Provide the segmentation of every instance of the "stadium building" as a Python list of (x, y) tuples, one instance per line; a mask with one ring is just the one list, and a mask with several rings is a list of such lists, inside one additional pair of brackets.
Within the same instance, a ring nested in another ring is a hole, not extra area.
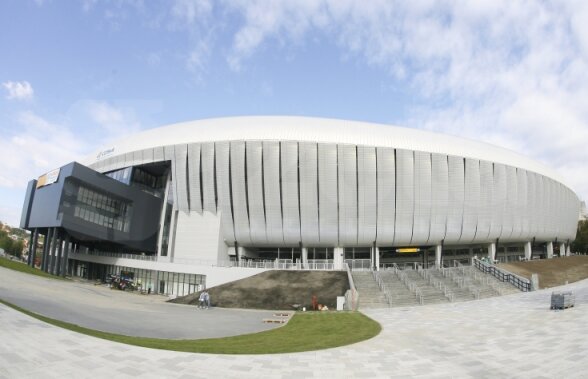
[[(180, 295), (247, 276), (272, 268), (307, 269), (342, 269), (346, 264), (353, 269), (381, 269), (393, 263), (419, 262), (428, 268), (485, 255), (495, 261), (569, 254), (569, 244), (575, 237), (580, 203), (578, 197), (552, 169), (512, 151), (475, 141), (420, 130), (350, 121), (297, 117), (238, 117), (194, 121), (144, 131), (102, 149), (80, 163), (73, 162), (29, 182), (20, 226), (32, 231), (31, 246), (39, 246), (39, 236), (44, 235), (42, 268), (50, 272), (98, 278), (114, 273), (129, 273), (154, 291)], [(30, 263), (35, 261), (33, 248)]]

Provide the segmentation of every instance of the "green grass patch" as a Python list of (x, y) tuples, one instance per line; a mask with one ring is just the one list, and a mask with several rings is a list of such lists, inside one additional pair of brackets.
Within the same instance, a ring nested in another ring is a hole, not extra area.
[(369, 339), (380, 333), (381, 327), (377, 322), (358, 312), (318, 312), (296, 313), (286, 325), (272, 330), (251, 334), (231, 337), (193, 340), (175, 340), (127, 336), (89, 329), (73, 324), (49, 318), (26, 310), (1, 300), (0, 302), (30, 316), (53, 325), (91, 336), (122, 343), (150, 348), (197, 353), (230, 354), (267, 354), (300, 352), (324, 349), (347, 345)]
[(64, 280), (65, 278), (47, 273), (39, 269), (35, 268), (29, 266), (25, 263), (18, 261), (11, 260), (0, 256), (0, 267), (3, 267), (17, 271), (25, 273), (39, 276), (48, 278)]

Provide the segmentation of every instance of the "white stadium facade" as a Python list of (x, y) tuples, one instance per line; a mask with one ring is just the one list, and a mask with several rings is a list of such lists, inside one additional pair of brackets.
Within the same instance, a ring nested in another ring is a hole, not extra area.
[[(168, 283), (183, 282), (181, 275), (191, 275), (190, 284), (215, 285), (276, 267), (307, 269), (322, 268), (342, 269), (346, 263), (350, 267), (377, 270), (393, 263), (418, 262), (427, 266), (440, 266), (453, 260), (468, 261), (473, 256), (488, 255), (493, 261), (569, 254), (569, 243), (575, 239), (580, 200), (556, 172), (541, 164), (512, 151), (480, 142), (419, 130), (359, 122), (301, 117), (231, 117), (182, 123), (144, 131), (98, 151), (81, 163), (93, 170), (130, 185), (135, 185), (160, 199), (153, 217), (157, 218), (151, 248), (136, 246), (126, 251), (124, 241), (116, 246), (87, 242), (90, 238), (71, 232), (71, 237), (60, 229), (53, 238), (70, 243), (70, 252), (65, 261), (70, 273), (77, 274), (93, 265), (93, 275), (103, 275), (114, 268), (149, 272), (146, 278), (155, 288), (163, 281), (150, 279), (153, 272), (167, 273)], [(105, 228), (102, 239), (117, 221), (97, 213), (89, 216), (77, 208), (73, 216), (78, 225), (89, 222)], [(42, 224), (32, 225), (30, 221), (23, 226), (46, 235)], [(194, 285), (187, 290), (175, 288), (178, 294), (192, 292)], [(37, 183), (36, 197), (44, 188)], [(137, 212), (130, 199), (127, 208)], [(89, 194), (77, 194), (78, 201)]]

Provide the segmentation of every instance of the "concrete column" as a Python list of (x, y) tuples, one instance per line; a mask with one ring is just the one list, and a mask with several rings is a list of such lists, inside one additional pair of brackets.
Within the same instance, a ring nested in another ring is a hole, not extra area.
[(48, 260), (50, 246), (51, 244), (53, 228), (48, 228), (46, 234), (45, 233), (44, 244), (43, 253), (41, 265), (41, 269), (42, 271), (46, 271), (47, 264)]
[(549, 241), (547, 244), (547, 259), (549, 259), (553, 258), (553, 242)]
[(562, 257), (566, 255), (565, 250), (566, 248), (565, 243), (561, 243), (560, 246), (559, 252), (559, 256)]
[(494, 243), (492, 243), (488, 245), (488, 257), (493, 264), (496, 258), (496, 244)]
[(63, 235), (61, 232), (59, 238), (58, 243), (58, 247), (54, 261), (53, 270), (53, 274), (58, 276), (62, 273), (60, 273), (61, 267), (61, 257), (63, 250), (63, 246), (64, 242)]
[(303, 247), (301, 248), (301, 252), (302, 268), (304, 269), (308, 267), (308, 249), (307, 247)]
[(566, 250), (566, 256), (571, 256), (571, 248), (569, 244), (568, 243)]
[(242, 246), (238, 246), (237, 249), (237, 261), (238, 259), (239, 263), (246, 254), (245, 255), (245, 250)]
[(379, 247), (376, 246), (375, 249), (375, 263), (376, 271), (379, 271), (380, 265), (380, 256)]
[(344, 255), (344, 249), (341, 247), (335, 247), (334, 250), (334, 259), (333, 261), (335, 270), (339, 270), (343, 269)]
[(29, 262), (28, 262), (31, 267), (34, 267), (34, 263), (36, 254), (36, 250), (38, 241), (38, 236), (39, 234), (38, 229), (34, 229), (32, 233), (32, 242), (30, 246), (29, 247)]
[(52, 267), (53, 262), (54, 262), (56, 251), (58, 240), (57, 242), (58, 236), (58, 229), (56, 228), (51, 228), (53, 229), (52, 234), (50, 251), (49, 251), (47, 264), (44, 272), (51, 273)]
[(442, 246), (443, 245), (439, 244), (435, 246), (435, 267), (437, 268), (441, 268), (442, 256)]
[(68, 234), (66, 234), (65, 237), (65, 243), (62, 260), (61, 263), (61, 267), (60, 272), (62, 277), (65, 277), (67, 273), (68, 262), (68, 258), (70, 247), (70, 238)]
[(531, 260), (532, 258), (532, 251), (531, 242), (529, 241), (525, 243), (524, 248), (524, 255), (526, 260)]

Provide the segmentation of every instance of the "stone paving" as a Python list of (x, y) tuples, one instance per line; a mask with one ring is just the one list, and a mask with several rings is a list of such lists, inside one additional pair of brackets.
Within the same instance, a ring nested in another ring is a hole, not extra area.
[(304, 353), (265, 355), (225, 355), (178, 353), (123, 345), (82, 335), (45, 324), (0, 304), (0, 378), (95, 378), (99, 377), (148, 378), (267, 378), (334, 377), (371, 378), (588, 378), (588, 280), (558, 288), (574, 289), (576, 296), (576, 307), (562, 311), (549, 311), (551, 289), (475, 301), (416, 307), (366, 310), (366, 314), (383, 324), (383, 332), (373, 339), (345, 347)]

